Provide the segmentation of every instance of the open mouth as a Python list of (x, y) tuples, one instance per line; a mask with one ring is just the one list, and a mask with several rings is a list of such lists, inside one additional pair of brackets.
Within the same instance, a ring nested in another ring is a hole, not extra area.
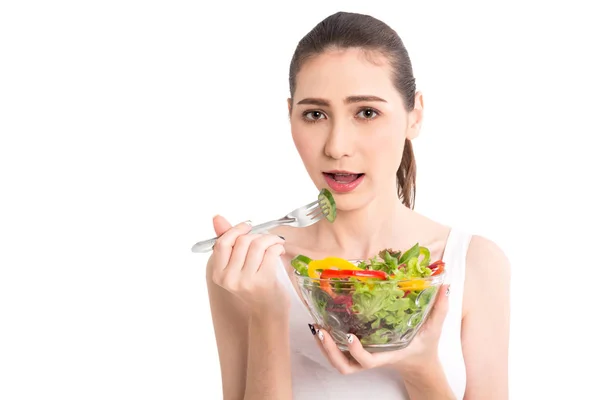
[(345, 184), (351, 183), (357, 180), (362, 176), (365, 174), (363, 173), (341, 172), (324, 172), (324, 175), (330, 179), (340, 183), (347, 183)]
[(353, 191), (362, 182), (365, 175), (364, 173), (359, 173), (347, 171), (334, 171), (322, 172), (328, 185), (334, 192), (341, 193), (347, 193)]

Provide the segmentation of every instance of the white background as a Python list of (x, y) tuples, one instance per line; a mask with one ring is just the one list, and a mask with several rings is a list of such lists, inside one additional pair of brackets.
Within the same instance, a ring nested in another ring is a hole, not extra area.
[(291, 140), (286, 108), (288, 65), (297, 41), (323, 18), (338, 10), (365, 12), (384, 20), (400, 33), (412, 57), (418, 88), (425, 93), (426, 117), (422, 135), (414, 142), (418, 166), (417, 210), (437, 220), (493, 239), (505, 250), (512, 263), (512, 328), (510, 362), (511, 399), (590, 396), (597, 370), (599, 331), (587, 322), (597, 316), (599, 196), (593, 192), (598, 183), (598, 147), (591, 143), (600, 135), (597, 24), (593, 11), (582, 2), (472, 2), (284, 2), (280, 4), (178, 1), (29, 2), (5, 1), (0, 4), (0, 399), (220, 399), (220, 375), (204, 280), (205, 256), (189, 251), (194, 242), (213, 236), (211, 217), (218, 212), (233, 221), (273, 219), (315, 198), (316, 191), (305, 172)]

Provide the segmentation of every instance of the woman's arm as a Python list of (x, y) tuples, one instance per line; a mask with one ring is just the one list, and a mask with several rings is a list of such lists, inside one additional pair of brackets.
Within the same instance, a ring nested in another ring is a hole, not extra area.
[(485, 238), (475, 236), (472, 240), (467, 257), (467, 268), (463, 306), (464, 314), (462, 325), (462, 344), (467, 374), (467, 382), (465, 399), (508, 399), (508, 366), (510, 307), (510, 263), (499, 247)]
[(249, 336), (248, 369), (246, 376), (245, 400), (292, 400), (292, 390), (290, 357), (289, 328), (289, 317), (287, 313), (278, 315), (251, 315), (249, 322)]
[(244, 302), (228, 291), (214, 283), (211, 262), (207, 267), (207, 284), (211, 311), (218, 350), (221, 371), (223, 400), (275, 399), (282, 400), (292, 399), (291, 388), (291, 375), (289, 349), (289, 323), (284, 312), (272, 315), (250, 315)]
[(246, 379), (246, 371), (248, 348), (248, 314), (242, 301), (226, 290), (214, 283), (211, 262), (207, 266), (207, 284), (210, 307), (218, 352), (221, 372), (223, 400), (238, 400), (244, 398)]
[(220, 363), (223, 396), (224, 400), (245, 400), (263, 399), (292, 400), (288, 326), (289, 320), (289, 296), (278, 280), (277, 273), (280, 257), (285, 252), (282, 236), (250, 234), (250, 225), (244, 222), (232, 227), (224, 217), (214, 216), (213, 225), (218, 238), (206, 267), (206, 276), (209, 299)]
[(281, 400), (292, 399), (290, 358), (289, 351), (289, 324), (284, 314), (272, 315), (250, 315), (244, 303), (229, 292), (212, 281), (212, 269), (209, 262), (206, 272), (209, 299), (219, 356), (224, 400), (276, 399)]

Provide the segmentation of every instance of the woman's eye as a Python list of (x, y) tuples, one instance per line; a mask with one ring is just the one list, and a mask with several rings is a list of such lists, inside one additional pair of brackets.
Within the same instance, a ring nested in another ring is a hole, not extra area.
[(311, 121), (315, 121), (324, 118), (324, 116), (322, 112), (318, 111), (309, 111), (304, 114), (305, 118)]
[(378, 115), (376, 111), (372, 109), (365, 109), (361, 111), (357, 114), (362, 118), (367, 119), (372, 119), (376, 117)]

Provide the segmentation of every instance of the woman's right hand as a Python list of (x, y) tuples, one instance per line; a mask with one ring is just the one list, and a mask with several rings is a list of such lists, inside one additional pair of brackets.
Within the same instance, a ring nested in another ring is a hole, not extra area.
[(279, 281), (277, 275), (277, 270), (280, 256), (285, 253), (283, 245), (284, 241), (281, 237), (270, 234), (250, 234), (251, 226), (247, 223), (241, 223), (233, 227), (222, 216), (216, 216), (213, 220), (213, 225), (218, 238), (209, 261), (209, 267), (212, 271), (212, 280), (218, 285), (240, 298), (248, 307), (251, 315), (265, 316), (270, 315), (282, 315), (288, 311), (289, 303), (289, 296)]

